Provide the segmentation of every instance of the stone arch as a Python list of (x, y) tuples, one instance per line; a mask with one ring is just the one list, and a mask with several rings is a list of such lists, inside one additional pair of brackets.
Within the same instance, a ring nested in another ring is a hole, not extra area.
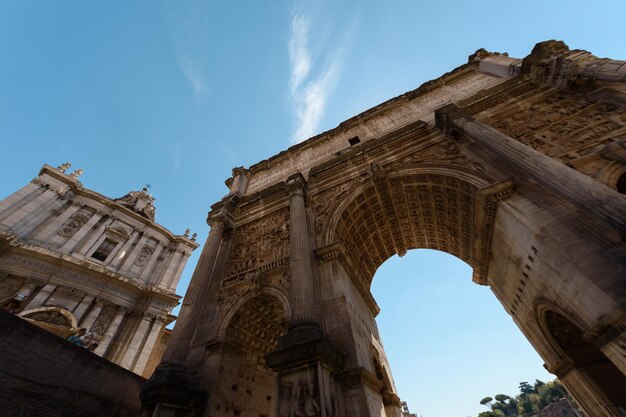
[(25, 310), (17, 315), (36, 325), (62, 337), (68, 337), (77, 327), (77, 321), (74, 315), (69, 311), (60, 307), (48, 306)]
[(550, 348), (551, 352), (550, 353), (561, 361), (565, 359), (567, 355), (552, 336), (546, 322), (546, 314), (549, 312), (553, 312), (563, 317), (580, 329), (586, 329), (588, 326), (575, 314), (562, 308), (557, 304), (549, 300), (541, 298), (535, 301), (534, 306), (535, 318), (536, 322), (540, 329), (542, 334)]
[[(562, 309), (547, 303), (543, 303), (538, 307), (539, 321), (540, 325), (549, 343), (563, 359), (557, 368), (556, 373), (576, 395), (578, 390), (584, 389), (595, 393), (595, 399), (600, 416), (603, 411), (609, 415), (622, 415), (626, 410), (626, 377), (610, 359), (595, 345), (587, 341), (584, 335), (584, 326), (570, 314), (565, 313)], [(591, 401), (584, 396), (575, 395), (585, 401)], [(592, 405), (586, 404), (586, 408), (596, 408)]]
[[(440, 175), (452, 177), (471, 184), (478, 189), (489, 186), (491, 182), (488, 177), (478, 172), (467, 169), (457, 166), (442, 164), (419, 164), (409, 167), (403, 167), (397, 170), (388, 170), (389, 178), (395, 178), (413, 175)], [(332, 206), (322, 228), (321, 237), (321, 246), (329, 245), (337, 241), (336, 232), (336, 228), (342, 214), (350, 203), (360, 194), (373, 185), (371, 181), (361, 181), (358, 185), (353, 188), (345, 197), (336, 201)]]
[(214, 357), (208, 361), (214, 363), (216, 376), (210, 395), (212, 399), (210, 407), (210, 414), (216, 416), (227, 416), (238, 415), (245, 416), (275, 416), (277, 374), (265, 365), (264, 355), (276, 349), (279, 337), (287, 332), (287, 322), (291, 309), (287, 298), (281, 290), (268, 287), (256, 292), (248, 293), (229, 309), (219, 328), (219, 343), (221, 347), (209, 354)]
[(218, 330), (218, 339), (224, 339), (232, 320), (244, 304), (257, 297), (262, 296), (267, 296), (272, 297), (279, 301), (283, 309), (285, 317), (291, 317), (291, 307), (287, 295), (280, 289), (272, 287), (265, 287), (260, 290), (260, 292), (250, 292), (241, 297), (234, 305), (230, 306), (227, 312), (226, 312)]
[[(340, 241), (351, 264), (350, 269), (356, 270), (368, 288), (377, 268), (387, 259), (395, 254), (403, 256), (407, 250), (421, 248), (439, 250), (451, 254), (469, 264), (474, 270), (474, 281), (481, 284), (487, 284), (487, 267), (490, 239), (497, 202), (501, 195), (508, 196), (512, 191), (512, 184), (508, 182), (495, 183), (482, 174), (468, 169), (438, 164), (423, 164), (382, 172), (383, 178), (363, 182), (333, 206), (324, 225), (321, 238), (324, 246)], [(368, 237), (356, 229), (367, 227), (370, 231)], [(375, 248), (380, 249), (374, 256), (370, 256)]]

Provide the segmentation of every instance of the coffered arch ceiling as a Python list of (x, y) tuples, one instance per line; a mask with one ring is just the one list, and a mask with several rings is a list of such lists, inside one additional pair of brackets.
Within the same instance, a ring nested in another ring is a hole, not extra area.
[(463, 173), (439, 169), (424, 170), (414, 169), (380, 175), (374, 174), (371, 180), (341, 201), (336, 203), (336, 209), (327, 224), (330, 229), (327, 236), (331, 242), (341, 242), (345, 256), (369, 286), (377, 268), (394, 254), (404, 255), (408, 250), (421, 248), (438, 250), (454, 255), (467, 263), (476, 270), (480, 268), (481, 247), (480, 240), (487, 237), (486, 230), (493, 226), (484, 222), (486, 211), (484, 190), (488, 188), (484, 179), (475, 178)]

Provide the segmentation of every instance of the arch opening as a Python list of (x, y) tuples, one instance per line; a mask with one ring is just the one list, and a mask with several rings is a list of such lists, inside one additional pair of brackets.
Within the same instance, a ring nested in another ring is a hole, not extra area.
[(460, 259), (439, 250), (410, 250), (404, 258), (391, 257), (377, 271), (372, 282), (371, 291), (381, 309), (376, 321), (400, 398), (418, 415), (476, 415), (486, 410), (479, 402), (481, 398), (498, 394), (516, 395), (519, 382), (539, 380), (548, 381), (555, 378), (543, 368), (543, 361), (518, 328), (489, 288), (471, 282), (472, 268)]
[(547, 310), (544, 314), (544, 319), (547, 331), (561, 350), (573, 363), (573, 367), (590, 379), (605, 396), (609, 403), (605, 405), (608, 409), (619, 410), (623, 413), (626, 412), (626, 377), (602, 352), (598, 347), (585, 341), (583, 337), (583, 332), (573, 323), (562, 315), (552, 310)]
[(270, 295), (262, 294), (247, 301), (239, 306), (229, 322), (224, 335), (222, 353), (219, 363), (218, 377), (214, 388), (211, 415), (218, 416), (266, 417), (275, 416), (276, 400), (275, 389), (277, 381), (275, 373), (265, 365), (264, 355), (276, 349), (278, 337), (287, 332), (287, 320), (286, 311), (280, 299)]
[(367, 281), (368, 288), (378, 267), (395, 254), (402, 256), (410, 249), (433, 249), (451, 254), (473, 266), (474, 262), (473, 245), (477, 186), (457, 177), (441, 174), (408, 174), (389, 177), (383, 181), (365, 189), (353, 197), (342, 211), (336, 224), (334, 240), (343, 242), (347, 253), (353, 264)]

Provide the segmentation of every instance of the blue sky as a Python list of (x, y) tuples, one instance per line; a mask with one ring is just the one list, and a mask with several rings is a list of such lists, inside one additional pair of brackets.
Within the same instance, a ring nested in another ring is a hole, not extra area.
[[(525, 57), (537, 41), (563, 39), (571, 48), (586, 49), (601, 57), (626, 58), (626, 41), (623, 29), (626, 1), (536, 1), (517, 2), (489, 1), (230, 1), (42, 1), (0, 0), (0, 155), (5, 174), (0, 182), (0, 199), (32, 180), (43, 163), (57, 165), (67, 160), (84, 169), (83, 185), (114, 198), (150, 183), (157, 202), (157, 221), (178, 234), (190, 227), (203, 243), (209, 229), (204, 222), (209, 206), (228, 192), (223, 183), (235, 166), (250, 166), (309, 136), (331, 128), (347, 118), (461, 65), (478, 47)], [(428, 251), (411, 251), (404, 259), (393, 258), (380, 267), (372, 289), (383, 310), (378, 320), (400, 394), (417, 414), (425, 417), (477, 415), (480, 398), (499, 393), (514, 394), (520, 380), (548, 379), (542, 363), (487, 288), (472, 285), (468, 267), (452, 257)], [(199, 254), (198, 249), (186, 269), (178, 292), (183, 293)]]

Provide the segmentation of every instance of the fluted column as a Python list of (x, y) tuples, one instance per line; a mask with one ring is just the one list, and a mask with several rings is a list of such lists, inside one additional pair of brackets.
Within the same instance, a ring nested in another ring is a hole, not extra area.
[(214, 297), (217, 302), (217, 294), (220, 283), (211, 275), (221, 249), (228, 244), (231, 227), (231, 221), (224, 215), (213, 215), (209, 220), (211, 228), (198, 262), (191, 279), (190, 285), (183, 301), (183, 305), (171, 338), (165, 352), (163, 362), (181, 364), (185, 363), (196, 328), (200, 325), (204, 306), (209, 304)]
[(290, 259), (292, 318), (293, 324), (308, 322), (318, 322), (316, 311), (317, 294), (313, 270), (311, 241), (305, 205), (305, 181), (299, 174), (288, 178), (287, 183), (289, 188), (290, 212)]

